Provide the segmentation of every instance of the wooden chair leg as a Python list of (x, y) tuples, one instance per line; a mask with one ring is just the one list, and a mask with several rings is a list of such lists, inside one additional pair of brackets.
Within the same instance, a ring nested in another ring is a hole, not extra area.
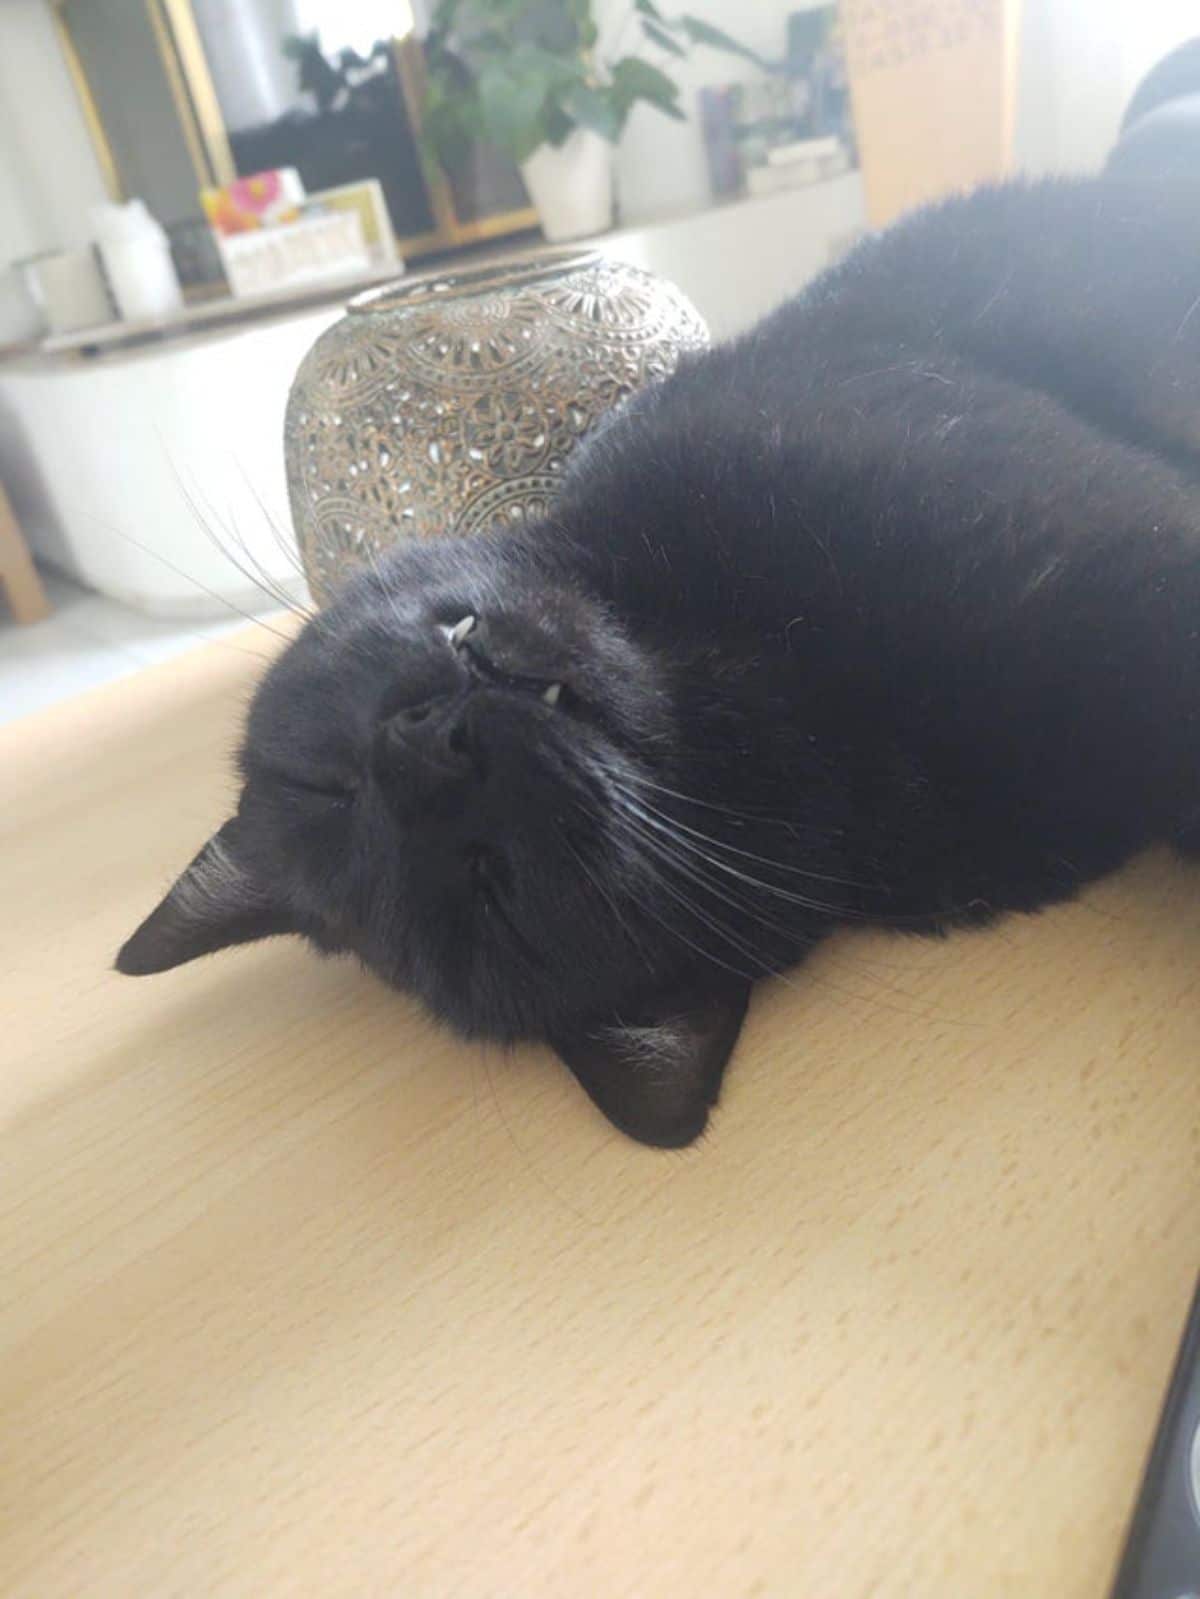
[(22, 624), (32, 623), (47, 617), (50, 608), (40, 579), (4, 488), (0, 484), (0, 582), (15, 620)]

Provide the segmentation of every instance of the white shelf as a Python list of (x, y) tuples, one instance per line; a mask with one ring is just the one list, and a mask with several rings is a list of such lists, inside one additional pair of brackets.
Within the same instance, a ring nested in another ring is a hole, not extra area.
[[(187, 328), (185, 335), (111, 349), (88, 361), (71, 354), (25, 356), (0, 365), (0, 411), (9, 419), (0, 439), (0, 470), (35, 550), (85, 584), (144, 611), (169, 615), (219, 614), (221, 607), (204, 589), (244, 606), (252, 597), (243, 578), (203, 531), (196, 511), (235, 529), (261, 565), (277, 580), (296, 577), (264, 517), (263, 506), (280, 529), (289, 526), (281, 434), (287, 393), (298, 364), (315, 339), (341, 315), (340, 295), (336, 302), (303, 309), (272, 307), (266, 319)], [(815, 276), (863, 226), (862, 190), (856, 173), (810, 187), (738, 202), (609, 233), (593, 241), (604, 252), (676, 282), (699, 308), (716, 340), (739, 333)]]

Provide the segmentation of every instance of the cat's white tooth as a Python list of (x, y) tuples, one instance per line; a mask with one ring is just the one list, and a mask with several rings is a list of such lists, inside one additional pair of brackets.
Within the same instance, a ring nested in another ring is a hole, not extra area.
[(563, 685), (560, 683), (553, 683), (546, 688), (541, 696), (544, 702), (552, 707), (557, 705), (561, 694)]
[(474, 629), (478, 618), (469, 614), (461, 619), (450, 631), (448, 635), (451, 645), (457, 648)]

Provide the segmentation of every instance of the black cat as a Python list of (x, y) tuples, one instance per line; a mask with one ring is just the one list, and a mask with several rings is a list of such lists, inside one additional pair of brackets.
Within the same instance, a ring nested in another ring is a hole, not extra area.
[(650, 1144), (683, 1145), (703, 1129), (756, 978), (795, 964), (833, 926), (854, 922), (932, 932), (1061, 899), (1156, 839), (1185, 843), (1200, 809), (1200, 194), (1085, 181), (992, 189), (918, 214), (866, 244), (747, 336), (695, 359), (618, 410), (573, 457), (552, 519), (484, 539), (401, 546), (378, 573), (358, 577), (269, 670), (249, 713), (239, 807), (118, 956), (122, 972), (149, 973), (236, 942), (298, 932), (325, 952), (349, 951), (468, 1036), (549, 1040), (614, 1124)]

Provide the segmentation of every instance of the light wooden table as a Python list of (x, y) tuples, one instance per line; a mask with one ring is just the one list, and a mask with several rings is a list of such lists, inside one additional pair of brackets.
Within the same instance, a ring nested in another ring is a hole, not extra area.
[(0, 1105), (0, 1293), (0, 1592), (8, 1599), (318, 1596), (800, 1596), (804, 1599), (1097, 1599), (1107, 1585), (1200, 1258), (1200, 876), (1161, 858), (1140, 864), (1075, 907), (938, 944), (859, 935), (837, 942), (795, 983), (760, 993), (712, 1133), (691, 1152), (656, 1154), (616, 1137), (551, 1058), (531, 1049), (509, 1059), (461, 1046), (358, 971), (281, 941), (138, 983), (109, 973), (111, 953), (227, 804), (230, 739), (262, 646), (251, 635), (98, 692), (0, 732)]

